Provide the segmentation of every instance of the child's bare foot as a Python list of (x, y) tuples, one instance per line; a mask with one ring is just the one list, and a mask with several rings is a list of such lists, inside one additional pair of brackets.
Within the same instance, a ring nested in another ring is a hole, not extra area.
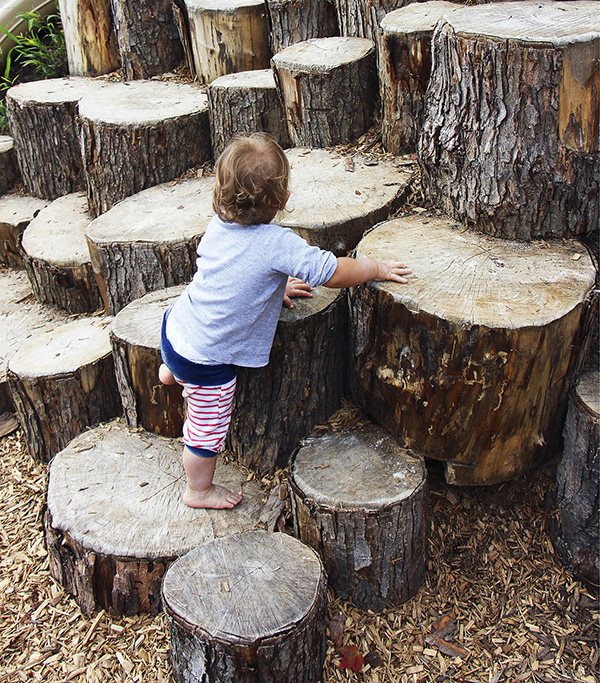
[(161, 382), (166, 385), (171, 385), (176, 383), (176, 380), (173, 374), (165, 364), (161, 364), (158, 371), (158, 377)]
[(204, 508), (217, 509), (232, 508), (242, 500), (242, 493), (232, 491), (222, 486), (216, 484), (212, 484), (209, 488), (204, 491), (196, 491), (188, 486), (183, 496), (183, 501), (187, 506), (195, 508)]

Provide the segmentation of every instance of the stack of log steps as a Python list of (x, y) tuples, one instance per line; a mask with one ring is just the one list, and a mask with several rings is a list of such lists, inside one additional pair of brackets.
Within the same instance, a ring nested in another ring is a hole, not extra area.
[(316, 683), (320, 680), (326, 652), (326, 580), (321, 562), (314, 551), (287, 534), (249, 531), (203, 544), (174, 563), (167, 572), (163, 586), (163, 599), (171, 636), (171, 658), (175, 679), (181, 683), (229, 681), (233, 683), (272, 682)]
[(121, 404), (115, 378), (109, 335), (110, 318), (79, 318), (56, 329), (45, 331), (33, 336), (10, 358), (8, 365), (8, 380), (19, 421), (23, 428), (31, 456), (38, 461), (48, 461), (72, 439), (91, 425), (113, 418), (121, 413)]
[(102, 308), (102, 302), (92, 267), (85, 235), (85, 231), (91, 220), (86, 196), (79, 193), (73, 193), (54, 200), (50, 205), (42, 209), (25, 230), (22, 237), (23, 262), (35, 296), (40, 303), (50, 305), (72, 314), (93, 312)]
[(272, 57), (272, 65), (283, 103), (286, 122), (293, 146), (322, 148), (357, 139), (371, 124), (378, 86), (376, 72), (375, 46), (373, 41), (362, 38), (329, 37), (308, 40), (286, 48)]
[(163, 184), (143, 191), (123, 200), (106, 213), (92, 221), (87, 228), (86, 236), (93, 267), (107, 313), (114, 315), (132, 301), (150, 292), (189, 282), (196, 270), (197, 246), (213, 214), (212, 203), (213, 178), (198, 178), (193, 180)]
[(38, 214), (41, 210), (48, 206), (48, 201), (25, 195), (10, 194), (0, 197), (0, 265), (10, 268), (23, 268), (23, 259), (21, 249), (21, 241), (23, 233), (29, 224)]
[(0, 135), (0, 195), (5, 194), (13, 185), (16, 179), (20, 177), (14, 147), (14, 142), (13, 138), (7, 135)]
[(313, 38), (333, 37), (339, 35), (339, 27), (334, 3), (330, 0), (267, 0), (267, 6), (269, 18), (271, 47), (274, 54), (291, 45)]
[(568, 391), (587, 352), (590, 308), (586, 300), (595, 283), (596, 271), (585, 248), (577, 241), (518, 243), (459, 229), (450, 219), (418, 215), (382, 223), (365, 236), (357, 248), (357, 255), (381, 259), (399, 258), (410, 264), (414, 274), (407, 285), (370, 282), (356, 289), (351, 299), (352, 396), (372, 417), (405, 444), (425, 456), (445, 461), (447, 481), (458, 484), (493, 484), (520, 475), (541, 458), (551, 456), (560, 436)]
[(83, 612), (89, 613), (97, 608), (110, 609), (114, 615), (132, 615), (141, 612), (157, 613), (160, 608), (160, 588), (165, 571), (170, 563), (204, 542), (253, 528), (260, 518), (262, 490), (231, 464), (217, 463), (215, 481), (243, 492), (243, 501), (231, 511), (191, 509), (182, 502), (185, 479), (181, 458), (181, 444), (176, 440), (130, 429), (119, 419), (90, 430), (71, 441), (50, 463), (47, 503), (44, 526), (52, 576), (72, 594)]
[(383, 429), (372, 424), (366, 423), (359, 427), (340, 433), (311, 437), (299, 450), (293, 464), (289, 482), (295, 535), (316, 550), (323, 559), (330, 587), (343, 599), (348, 599), (359, 608), (380, 611), (385, 607), (403, 603), (415, 595), (425, 578), (427, 534), (426, 506), (427, 474), (423, 459), (405, 450)]

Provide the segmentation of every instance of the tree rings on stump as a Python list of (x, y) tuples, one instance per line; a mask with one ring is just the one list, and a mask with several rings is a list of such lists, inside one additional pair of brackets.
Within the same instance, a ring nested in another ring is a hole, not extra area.
[(330, 0), (266, 0), (270, 23), (270, 36), (272, 52), (276, 53), (289, 46), (313, 38), (339, 36), (338, 22), (334, 3)]
[(248, 531), (206, 543), (182, 557), (168, 569), (163, 586), (163, 600), (171, 634), (171, 659), (176, 680), (186, 683), (203, 680), (207, 683), (217, 683), (224, 680), (224, 672), (229, 683), (274, 683), (278, 682), (317, 683), (321, 676), (326, 647), (326, 579), (320, 559), (313, 550), (287, 534), (261, 531)]
[(323, 559), (329, 584), (341, 598), (350, 600), (359, 608), (380, 611), (387, 605), (399, 605), (414, 596), (425, 578), (427, 537), (425, 510), (426, 506), (427, 474), (423, 460), (405, 450), (383, 429), (370, 423), (349, 431), (312, 437), (298, 450), (292, 469), (290, 484), (293, 522), (296, 536), (316, 550)]
[(187, 170), (211, 158), (210, 131), (207, 97), (197, 86), (161, 81), (136, 81), (111, 84), (110, 94), (101, 99), (95, 97), (83, 98), (79, 105), (82, 152), (90, 209), (96, 215), (106, 212), (117, 202), (146, 188), (173, 180)]
[(0, 135), (0, 195), (5, 194), (13, 185), (15, 180), (20, 177), (14, 147), (14, 142), (13, 138), (7, 135)]
[(47, 509), (44, 522), (51, 574), (74, 598), (85, 613), (100, 607), (119, 615), (132, 615), (141, 612), (157, 613), (160, 607), (160, 587), (164, 573), (170, 562), (205, 541), (250, 529), (259, 520), (262, 490), (232, 465), (217, 464), (215, 481), (244, 493), (243, 501), (232, 510), (205, 510), (186, 507), (181, 498), (186, 483), (181, 458), (181, 444), (176, 440), (129, 429), (118, 420), (88, 431), (75, 439), (55, 457), (50, 466)]
[(174, 184), (165, 184), (148, 189), (124, 200), (107, 212), (90, 223), (86, 232), (90, 255), (106, 311), (114, 315), (132, 301), (152, 291), (190, 282), (195, 272), (198, 243), (214, 213), (212, 206), (212, 192), (215, 178), (201, 178)]
[(381, 224), (365, 236), (357, 248), (357, 257), (367, 256), (380, 260), (401, 259), (413, 269), (408, 284), (371, 282), (356, 289), (351, 299), (352, 393), (357, 403), (407, 446), (425, 456), (446, 461), (446, 477), (449, 483), (481, 485), (496, 483), (517, 476), (531, 467), (538, 458), (551, 456), (559, 438), (569, 386), (587, 348), (587, 320), (590, 310), (585, 299), (594, 285), (595, 270), (584, 247), (576, 241), (552, 243), (517, 243), (457, 229), (448, 218), (410, 216)]
[(90, 426), (114, 417), (121, 412), (121, 404), (115, 378), (109, 335), (110, 318), (82, 318), (63, 325), (57, 329), (44, 331), (33, 337), (18, 350), (9, 361), (8, 370), (9, 385), (18, 416), (25, 433), (30, 454), (37, 460), (48, 461), (74, 437)]
[(153, 292), (129, 304), (116, 315), (111, 327), (111, 338), (117, 381), (125, 415), (130, 426), (140, 426), (149, 431), (166, 436), (181, 437), (185, 413), (181, 386), (177, 384), (166, 386), (158, 380), (158, 370), (161, 363), (160, 342), (162, 321), (165, 312), (183, 290), (183, 286)]
[(368, 129), (374, 109), (377, 86), (374, 42), (363, 38), (350, 38), (328, 37), (308, 40), (289, 47), (274, 55), (272, 63), (277, 84), (283, 100), (284, 112), (291, 141), (294, 146), (321, 148), (356, 139)]
[(282, 308), (268, 365), (262, 368), (238, 368), (237, 384), (227, 442), (227, 447), (242, 464), (263, 474), (274, 472), (277, 467), (285, 467), (299, 442), (317, 424), (325, 420), (339, 408), (344, 387), (346, 323), (346, 299), (340, 291), (323, 287), (313, 290), (313, 298), (295, 298), (293, 309)]
[(23, 268), (23, 261), (21, 249), (21, 240), (24, 230), (40, 211), (48, 205), (48, 201), (43, 200), (29, 196), (24, 196), (16, 194), (10, 194), (0, 198), (0, 265), (12, 268)]

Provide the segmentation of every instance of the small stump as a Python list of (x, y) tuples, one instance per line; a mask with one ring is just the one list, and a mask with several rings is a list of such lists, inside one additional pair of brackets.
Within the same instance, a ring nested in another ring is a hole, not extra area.
[(321, 676), (326, 650), (326, 580), (322, 565), (315, 552), (287, 534), (249, 531), (202, 545), (181, 558), (168, 569), (163, 586), (163, 600), (171, 634), (171, 658), (175, 679), (181, 683), (200, 681), (218, 683), (226, 679), (229, 683), (317, 683)]
[(587, 296), (594, 286), (595, 270), (584, 247), (579, 242), (521, 243), (492, 238), (454, 228), (451, 220), (438, 217), (411, 216), (380, 224), (362, 239), (356, 254), (382, 260), (400, 258), (414, 270), (407, 285), (371, 282), (355, 289), (351, 301), (352, 394), (356, 402), (393, 435), (424, 456), (446, 461), (446, 477), (449, 483), (478, 485), (493, 484), (520, 475), (541, 458), (551, 457), (560, 437), (567, 391), (587, 351), (589, 335)]
[(214, 157), (218, 157), (232, 136), (236, 134), (248, 134), (258, 131), (268, 132), (283, 147), (289, 147), (289, 139), (283, 118), (282, 107), (271, 68), (243, 72), (222, 76), (212, 81), (208, 89), (211, 132)]
[(5, 194), (13, 185), (15, 180), (20, 177), (14, 147), (14, 142), (13, 138), (7, 135), (0, 135), (0, 195)]
[(69, 313), (87, 313), (96, 311), (102, 307), (102, 302), (92, 267), (85, 235), (85, 231), (91, 220), (85, 195), (74, 193), (57, 199), (41, 211), (30, 223), (23, 234), (22, 243), (23, 261), (36, 299), (41, 303), (57, 307)]
[(600, 540), (599, 536), (600, 512), (598, 501), (600, 479), (600, 374), (596, 371), (584, 375), (570, 396), (564, 431), (564, 452), (556, 474), (556, 481), (550, 499), (553, 510), (550, 528), (550, 533), (554, 547), (562, 563), (579, 578), (597, 586), (600, 581)]
[(136, 81), (129, 83), (114, 83), (106, 97), (100, 99), (96, 97), (83, 98), (79, 105), (82, 151), (90, 210), (96, 216), (105, 212), (120, 200), (144, 189), (174, 179), (190, 168), (211, 159), (210, 132), (207, 97), (198, 87), (171, 82), (151, 81)]
[(165, 184), (146, 190), (126, 199), (89, 224), (86, 233), (90, 255), (106, 311), (114, 315), (132, 301), (150, 292), (189, 282), (195, 274), (198, 243), (214, 213), (212, 203), (213, 178), (202, 178), (175, 184)]
[(36, 198), (14, 194), (10, 194), (0, 198), (0, 265), (12, 268), (24, 268), (21, 247), (22, 234), (29, 224), (38, 214), (41, 210), (48, 206), (47, 201)]
[(125, 415), (130, 426), (140, 426), (149, 431), (165, 436), (180, 437), (186, 413), (180, 385), (163, 385), (158, 379), (158, 369), (161, 363), (160, 345), (161, 327), (164, 313), (182, 291), (184, 287), (174, 287), (151, 293), (131, 303), (119, 312), (112, 323), (110, 336), (115, 364), (115, 371)]
[(325, 420), (339, 408), (344, 387), (346, 330), (346, 303), (344, 295), (339, 291), (322, 287), (313, 291), (313, 298), (296, 298), (293, 309), (282, 308), (268, 365), (263, 368), (239, 368), (231, 422), (227, 439), (227, 447), (242, 464), (263, 474), (273, 473), (279, 467), (285, 467), (301, 439), (307, 435), (314, 426)]
[(291, 141), (296, 146), (321, 148), (356, 139), (366, 131), (370, 124), (374, 110), (377, 87), (374, 43), (368, 39), (331, 37), (305, 41), (289, 47), (274, 55), (272, 62), (277, 84), (283, 100), (285, 116)]
[(74, 597), (83, 612), (89, 613), (97, 607), (112, 611), (117, 616), (149, 612), (155, 615), (160, 608), (160, 587), (165, 570), (171, 562), (200, 544), (218, 537), (251, 529), (260, 517), (262, 491), (255, 482), (246, 482), (246, 477), (233, 466), (218, 463), (215, 478), (217, 482), (243, 492), (244, 500), (232, 510), (201, 510), (186, 507), (181, 498), (186, 483), (181, 460), (181, 445), (178, 441), (128, 429), (121, 421), (115, 421), (88, 431), (72, 441), (50, 464), (47, 505), (44, 523), (51, 575)]
[(271, 55), (265, 0), (185, 0), (189, 21), (191, 37), (191, 45), (196, 72), (200, 79), (208, 83), (223, 75), (244, 71), (268, 68)]
[(270, 23), (270, 36), (272, 52), (276, 53), (289, 46), (313, 38), (339, 36), (339, 28), (334, 3), (330, 0), (266, 0)]
[(399, 605), (414, 596), (425, 579), (427, 538), (426, 507), (427, 475), (423, 460), (410, 454), (382, 429), (374, 425), (367, 424), (349, 431), (310, 438), (299, 450), (293, 465), (290, 481), (293, 523), (296, 536), (316, 550), (323, 559), (330, 587), (343, 599), (348, 599), (359, 608), (380, 611), (387, 605)]
[(115, 376), (109, 336), (110, 319), (83, 318), (35, 335), (9, 360), (8, 371), (9, 385), (18, 416), (25, 433), (30, 454), (35, 460), (48, 461), (72, 439), (87, 427), (114, 417), (122, 411)]

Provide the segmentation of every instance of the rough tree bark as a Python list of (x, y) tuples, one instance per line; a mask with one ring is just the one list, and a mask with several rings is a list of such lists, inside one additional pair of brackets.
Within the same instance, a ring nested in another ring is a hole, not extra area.
[(291, 501), (295, 535), (316, 550), (323, 559), (329, 584), (342, 599), (347, 599), (360, 608), (381, 611), (385, 606), (402, 604), (414, 596), (425, 578), (427, 538), (426, 505), (427, 473), (422, 459), (414, 456), (404, 449), (383, 429), (374, 425), (367, 424), (343, 433), (312, 437), (299, 449), (293, 465), (290, 481)]
[(36, 215), (48, 205), (47, 201), (27, 196), (13, 194), (0, 198), (0, 265), (12, 268), (23, 268), (23, 260), (21, 250), (21, 240), (23, 232)]
[(207, 543), (185, 555), (168, 570), (163, 587), (163, 599), (171, 633), (171, 657), (175, 680), (181, 683), (204, 681), (208, 683), (279, 683), (283, 681), (298, 683), (317, 683), (321, 676), (326, 647), (326, 579), (321, 562), (314, 551), (287, 534), (252, 531)]
[(312, 38), (339, 36), (339, 30), (335, 7), (332, 0), (266, 0), (270, 27), (270, 39), (271, 49), (274, 54), (291, 45)]
[(334, 0), (341, 36), (355, 36), (367, 38), (376, 41), (380, 23), (389, 12), (408, 4), (413, 0)]
[(13, 185), (15, 180), (20, 177), (14, 147), (14, 142), (13, 138), (7, 135), (0, 135), (0, 195), (5, 194)]

